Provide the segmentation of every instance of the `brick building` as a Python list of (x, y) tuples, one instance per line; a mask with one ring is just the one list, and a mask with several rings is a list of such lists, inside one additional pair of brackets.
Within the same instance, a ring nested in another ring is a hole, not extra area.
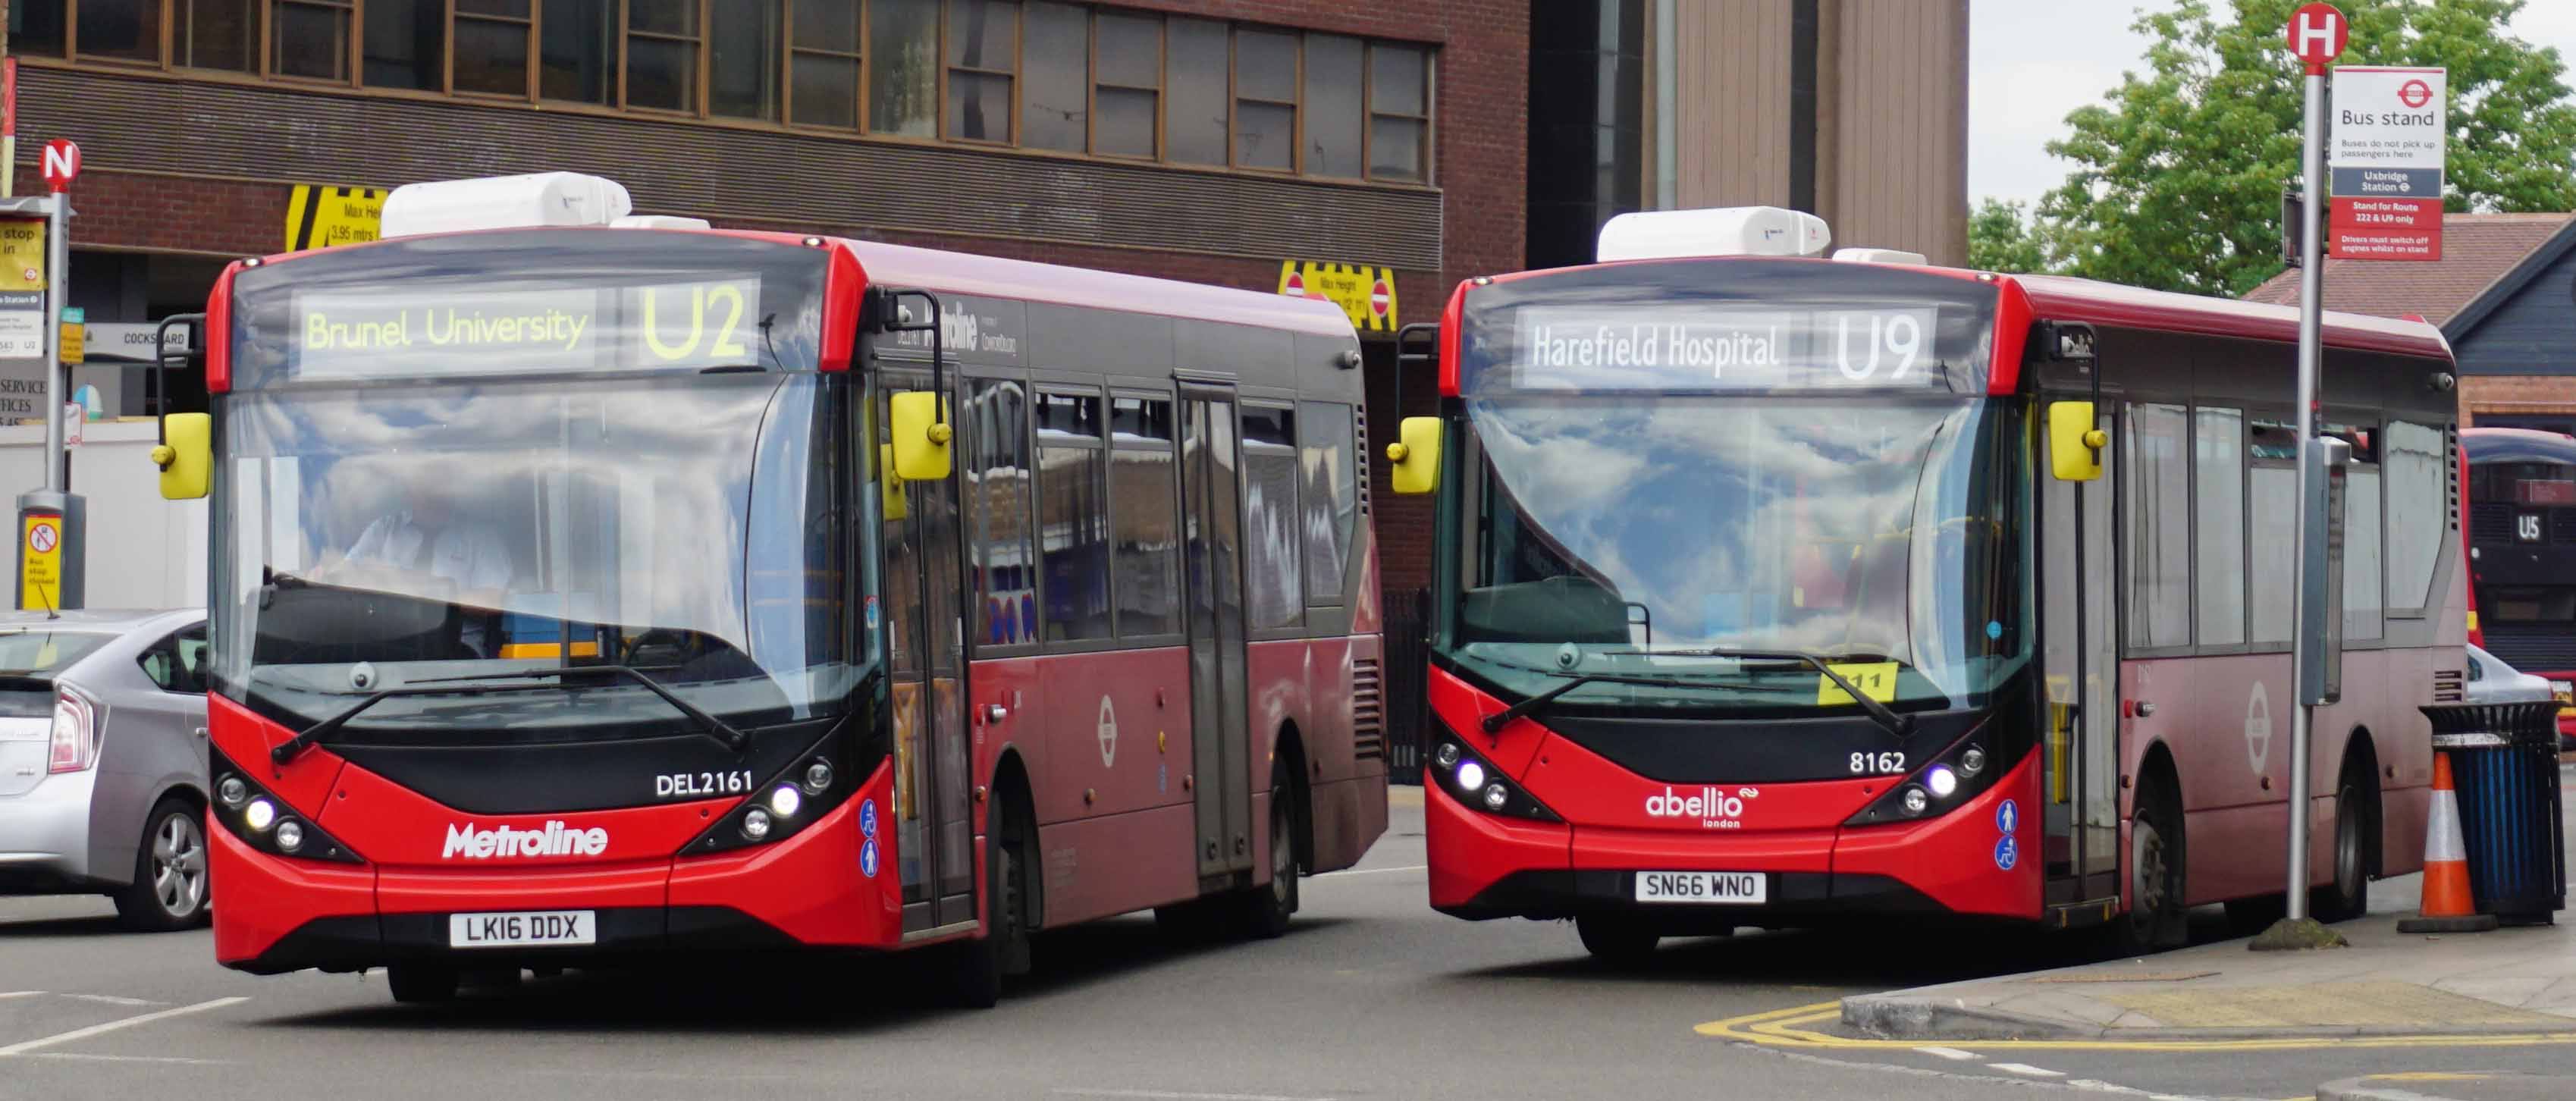
[[(2576, 216), (2562, 213), (2469, 214), (2444, 215), (2442, 260), (2434, 262), (2325, 261), (2321, 287), (2326, 308), (2389, 317), (2418, 316), (2440, 327), (2457, 357), (2460, 423), (2576, 433), (2576, 334), (2568, 306), (2576, 284)], [(2296, 268), (2275, 276), (2245, 296), (2250, 300), (2296, 306), (2301, 285)]]

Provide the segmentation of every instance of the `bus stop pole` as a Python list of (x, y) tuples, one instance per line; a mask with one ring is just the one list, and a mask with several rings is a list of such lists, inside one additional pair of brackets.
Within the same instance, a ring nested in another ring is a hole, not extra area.
[(2310, 750), (2315, 693), (2309, 685), (2308, 665), (2325, 640), (2309, 637), (2305, 628), (2313, 605), (2323, 601), (2323, 554), (2327, 534), (2310, 522), (2316, 513), (2306, 506), (2312, 494), (2325, 490), (2308, 457), (2316, 431), (2316, 405), (2321, 346), (2321, 212), (2329, 188), (2324, 169), (2325, 79), (2323, 63), (2306, 64), (2303, 170), (2308, 200), (2301, 204), (2301, 272), (2296, 387), (2298, 456), (2294, 488), (2299, 502), (2298, 577), (2293, 589), (2293, 668), (2299, 699), (2292, 718), (2287, 807), (2286, 917), (2295, 922), (2309, 917), (2307, 878), (2309, 855)]
[(41, 340), (44, 346), (46, 434), (45, 441), (46, 472), (42, 487), (49, 492), (62, 492), (66, 487), (65, 428), (62, 409), (66, 399), (61, 358), (61, 314), (68, 301), (67, 217), (68, 191), (56, 190), (49, 199), (46, 269), (47, 273)]

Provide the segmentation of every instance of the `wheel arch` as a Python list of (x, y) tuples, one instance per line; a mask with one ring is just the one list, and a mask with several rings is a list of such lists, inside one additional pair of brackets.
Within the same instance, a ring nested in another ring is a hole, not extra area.
[(1029, 909), (1028, 926), (1032, 931), (1042, 928), (1045, 908), (1043, 861), (1040, 849), (1032, 780), (1025, 756), (1016, 744), (1006, 744), (995, 752), (985, 811), (985, 828), (988, 833), (998, 828), (994, 818), (996, 812), (1009, 811), (1027, 833), (1025, 840), (1031, 849), (1025, 887)]
[(1311, 791), (1311, 760), (1302, 741), (1302, 735), (1294, 719), (1284, 719), (1274, 736), (1272, 755), (1274, 770), (1286, 774), (1292, 801), (1293, 841), (1298, 867), (1312, 869), (1315, 865), (1313, 810)]

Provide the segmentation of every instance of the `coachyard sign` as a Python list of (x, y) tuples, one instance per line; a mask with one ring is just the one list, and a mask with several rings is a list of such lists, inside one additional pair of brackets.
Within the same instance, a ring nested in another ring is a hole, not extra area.
[(1278, 294), (1321, 297), (1343, 308), (1355, 329), (1364, 332), (1392, 332), (1398, 327), (1394, 269), (1386, 267), (1310, 261), (1282, 260)]

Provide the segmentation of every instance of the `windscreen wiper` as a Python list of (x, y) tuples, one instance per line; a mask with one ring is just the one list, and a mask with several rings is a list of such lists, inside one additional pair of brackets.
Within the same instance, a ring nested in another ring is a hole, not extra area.
[(1727, 648), (1697, 648), (1684, 650), (1635, 651), (1652, 656), (1693, 656), (1727, 658), (1742, 661), (1781, 661), (1811, 666), (1842, 690), (1876, 721), (1899, 738), (1910, 736), (1913, 728), (1913, 716), (1895, 711), (1885, 703), (1867, 694), (1831, 666), (1832, 657), (1806, 651), (1788, 650), (1743, 650)]
[(1480, 721), (1485, 733), (1495, 734), (1514, 720), (1535, 713), (1575, 689), (1588, 684), (1606, 683), (1665, 688), (1699, 688), (1721, 683), (1725, 687), (1759, 691), (1768, 689), (1761, 685), (1641, 677), (1609, 673), (1577, 674), (1551, 673), (1568, 679), (1544, 692), (1525, 698)]
[(563, 688), (567, 685), (542, 683), (511, 685), (482, 682), (553, 679), (569, 675), (608, 674), (632, 678), (694, 722), (703, 733), (739, 753), (749, 745), (749, 735), (671, 693), (639, 668), (619, 665), (542, 668), (429, 679), (375, 692), (353, 705), (309, 727), (272, 750), (272, 761), (283, 765), (305, 749), (322, 743), (359, 715), (383, 700), (395, 698), (456, 695), (477, 695)]

